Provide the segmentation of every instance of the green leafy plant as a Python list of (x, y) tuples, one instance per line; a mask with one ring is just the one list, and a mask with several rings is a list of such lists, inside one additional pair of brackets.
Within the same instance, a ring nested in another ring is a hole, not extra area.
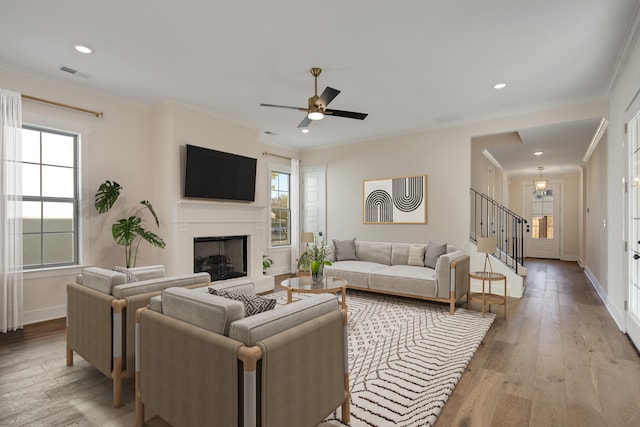
[(263, 273), (265, 273), (268, 268), (273, 264), (273, 260), (268, 257), (267, 255), (263, 255), (263, 259), (262, 263), (263, 267)]
[[(151, 214), (157, 227), (159, 227), (159, 220), (152, 206), (149, 201), (144, 200), (139, 203), (143, 206), (137, 209), (133, 215), (119, 219), (112, 226), (112, 234), (114, 239), (117, 244), (125, 247), (126, 268), (135, 267), (136, 263), (139, 246), (141, 241), (145, 240), (155, 247), (164, 248), (165, 244), (164, 240), (153, 232), (146, 230), (143, 226), (143, 220), (139, 213), (143, 210), (148, 210)], [(115, 204), (124, 188), (114, 181), (107, 180), (100, 185), (95, 196), (95, 209), (101, 214), (108, 212)], [(125, 214), (123, 205), (123, 215)]]
[(310, 270), (312, 274), (318, 274), (321, 265), (333, 265), (330, 261), (326, 260), (328, 253), (327, 254), (326, 242), (323, 240), (320, 244), (314, 243), (306, 248), (300, 255), (298, 262), (298, 270)]

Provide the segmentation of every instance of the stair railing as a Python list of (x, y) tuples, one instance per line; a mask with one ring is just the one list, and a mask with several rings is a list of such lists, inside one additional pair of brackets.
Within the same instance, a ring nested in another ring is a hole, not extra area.
[(470, 239), (476, 243), (480, 237), (496, 237), (497, 249), (493, 256), (518, 273), (519, 266), (524, 266), (524, 234), (527, 221), (488, 196), (471, 188), (471, 218)]

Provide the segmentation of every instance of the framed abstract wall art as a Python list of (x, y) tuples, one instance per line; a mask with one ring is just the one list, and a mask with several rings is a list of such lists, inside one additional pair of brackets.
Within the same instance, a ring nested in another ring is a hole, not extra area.
[(426, 224), (427, 220), (427, 175), (418, 175), (381, 179), (365, 180), (363, 186), (363, 223), (368, 224)]

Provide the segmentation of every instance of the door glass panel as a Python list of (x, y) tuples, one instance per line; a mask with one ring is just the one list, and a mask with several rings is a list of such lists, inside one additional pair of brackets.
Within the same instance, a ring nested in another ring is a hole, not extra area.
[(543, 192), (533, 191), (531, 203), (532, 212), (531, 225), (532, 223), (531, 236), (534, 239), (553, 239), (553, 221), (554, 201), (553, 190), (549, 189)]

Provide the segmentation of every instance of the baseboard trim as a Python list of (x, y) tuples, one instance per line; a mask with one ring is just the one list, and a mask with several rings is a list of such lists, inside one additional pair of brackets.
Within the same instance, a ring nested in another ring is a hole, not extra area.
[(42, 322), (50, 320), (62, 318), (66, 317), (67, 312), (66, 305), (58, 305), (60, 306), (49, 307), (45, 309), (27, 311), (23, 312), (23, 324), (25, 325)]
[(584, 272), (590, 282), (598, 295), (604, 304), (607, 310), (613, 319), (616, 323), (618, 327), (622, 332), (626, 332), (624, 314), (618, 311), (614, 305), (610, 303), (607, 292), (601, 286), (596, 278), (588, 268), (589, 267), (585, 267)]

